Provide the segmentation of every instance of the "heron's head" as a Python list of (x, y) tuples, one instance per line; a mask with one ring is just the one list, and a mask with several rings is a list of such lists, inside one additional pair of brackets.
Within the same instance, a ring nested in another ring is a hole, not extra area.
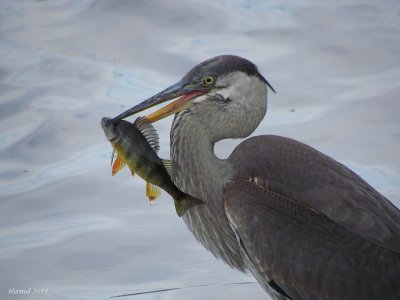
[(253, 63), (240, 57), (231, 55), (225, 55), (212, 58), (201, 63), (189, 71), (180, 81), (152, 97), (131, 108), (113, 119), (114, 122), (151, 107), (172, 99), (181, 97), (146, 117), (151, 122), (155, 122), (172, 114), (180, 114), (177, 116), (185, 116), (189, 121), (192, 117), (208, 128), (214, 142), (227, 137), (235, 138), (246, 137), (252, 133), (262, 120), (267, 110), (267, 86), (275, 92), (273, 88), (261, 74)]

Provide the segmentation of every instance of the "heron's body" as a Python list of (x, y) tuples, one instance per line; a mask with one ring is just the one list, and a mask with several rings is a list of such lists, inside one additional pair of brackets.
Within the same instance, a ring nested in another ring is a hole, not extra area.
[[(400, 222), (398, 215), (392, 219), (389, 213), (395, 208), (381, 195), (349, 169), (317, 151), (294, 140), (271, 135), (251, 138), (239, 145), (228, 159), (214, 164), (221, 170), (227, 170), (231, 177), (227, 176), (221, 192), (219, 183), (214, 189), (220, 199), (207, 198), (201, 187), (212, 185), (212, 177), (200, 173), (197, 178), (210, 178), (209, 182), (186, 180), (180, 176), (181, 188), (202, 198), (208, 205), (189, 210), (183, 219), (199, 241), (216, 256), (237, 269), (250, 271), (267, 291), (277, 299), (346, 299), (398, 299), (400, 292), (400, 255), (398, 249), (398, 226)], [(349, 204), (355, 205), (353, 209), (346, 208)], [(237, 170), (233, 174), (228, 170)]]
[(267, 110), (267, 82), (251, 62), (235, 56), (221, 56), (206, 61), (193, 68), (180, 82), (115, 118), (116, 120), (179, 95), (185, 95), (170, 105), (148, 116), (149, 120), (155, 121), (172, 113), (176, 113), (171, 132), (171, 156), (179, 167), (174, 182), (182, 191), (203, 200), (205, 205), (194, 207), (183, 218), (194, 235), (208, 250), (231, 266), (242, 271), (250, 271), (266, 291), (276, 299), (400, 299), (400, 211), (384, 197), (349, 169), (329, 157), (306, 145), (290, 139), (271, 135), (254, 137), (242, 142), (225, 161), (216, 157), (213, 150), (215, 143), (225, 138), (241, 138), (249, 136), (262, 120)]

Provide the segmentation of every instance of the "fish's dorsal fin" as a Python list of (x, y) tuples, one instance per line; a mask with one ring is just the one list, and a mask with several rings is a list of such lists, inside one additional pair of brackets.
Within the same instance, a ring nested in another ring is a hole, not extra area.
[(133, 124), (143, 135), (155, 152), (158, 152), (160, 148), (159, 143), (159, 137), (155, 129), (151, 123), (145, 118), (147, 117), (138, 117)]
[(150, 201), (151, 202), (152, 202), (161, 195), (161, 191), (159, 187), (150, 183), (151, 182), (147, 182), (146, 189), (146, 194)]
[(125, 165), (125, 163), (118, 155), (112, 167), (112, 176), (113, 176), (119, 172)]
[(176, 177), (178, 168), (178, 164), (175, 162), (171, 160), (162, 160), (162, 162), (164, 166), (167, 171), (168, 175), (173, 179)]

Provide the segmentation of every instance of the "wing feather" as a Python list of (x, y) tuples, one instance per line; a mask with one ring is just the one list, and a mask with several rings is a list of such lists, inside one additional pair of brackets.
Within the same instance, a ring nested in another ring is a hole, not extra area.
[[(366, 239), (331, 220), (324, 214), (301, 202), (291, 199), (248, 180), (240, 179), (234, 179), (226, 185), (224, 193), (224, 202), (226, 215), (236, 235), (249, 268), (262, 285), (275, 284), (291, 298), (296, 299), (396, 299), (400, 294), (399, 280), (400, 276), (400, 256), (392, 251)], [(286, 299), (277, 296), (276, 299)]]

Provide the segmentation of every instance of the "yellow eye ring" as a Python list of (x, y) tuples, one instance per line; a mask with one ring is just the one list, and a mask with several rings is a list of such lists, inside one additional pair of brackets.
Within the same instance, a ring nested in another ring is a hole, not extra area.
[(203, 83), (206, 85), (212, 85), (214, 82), (214, 77), (212, 76), (205, 76), (203, 79)]

